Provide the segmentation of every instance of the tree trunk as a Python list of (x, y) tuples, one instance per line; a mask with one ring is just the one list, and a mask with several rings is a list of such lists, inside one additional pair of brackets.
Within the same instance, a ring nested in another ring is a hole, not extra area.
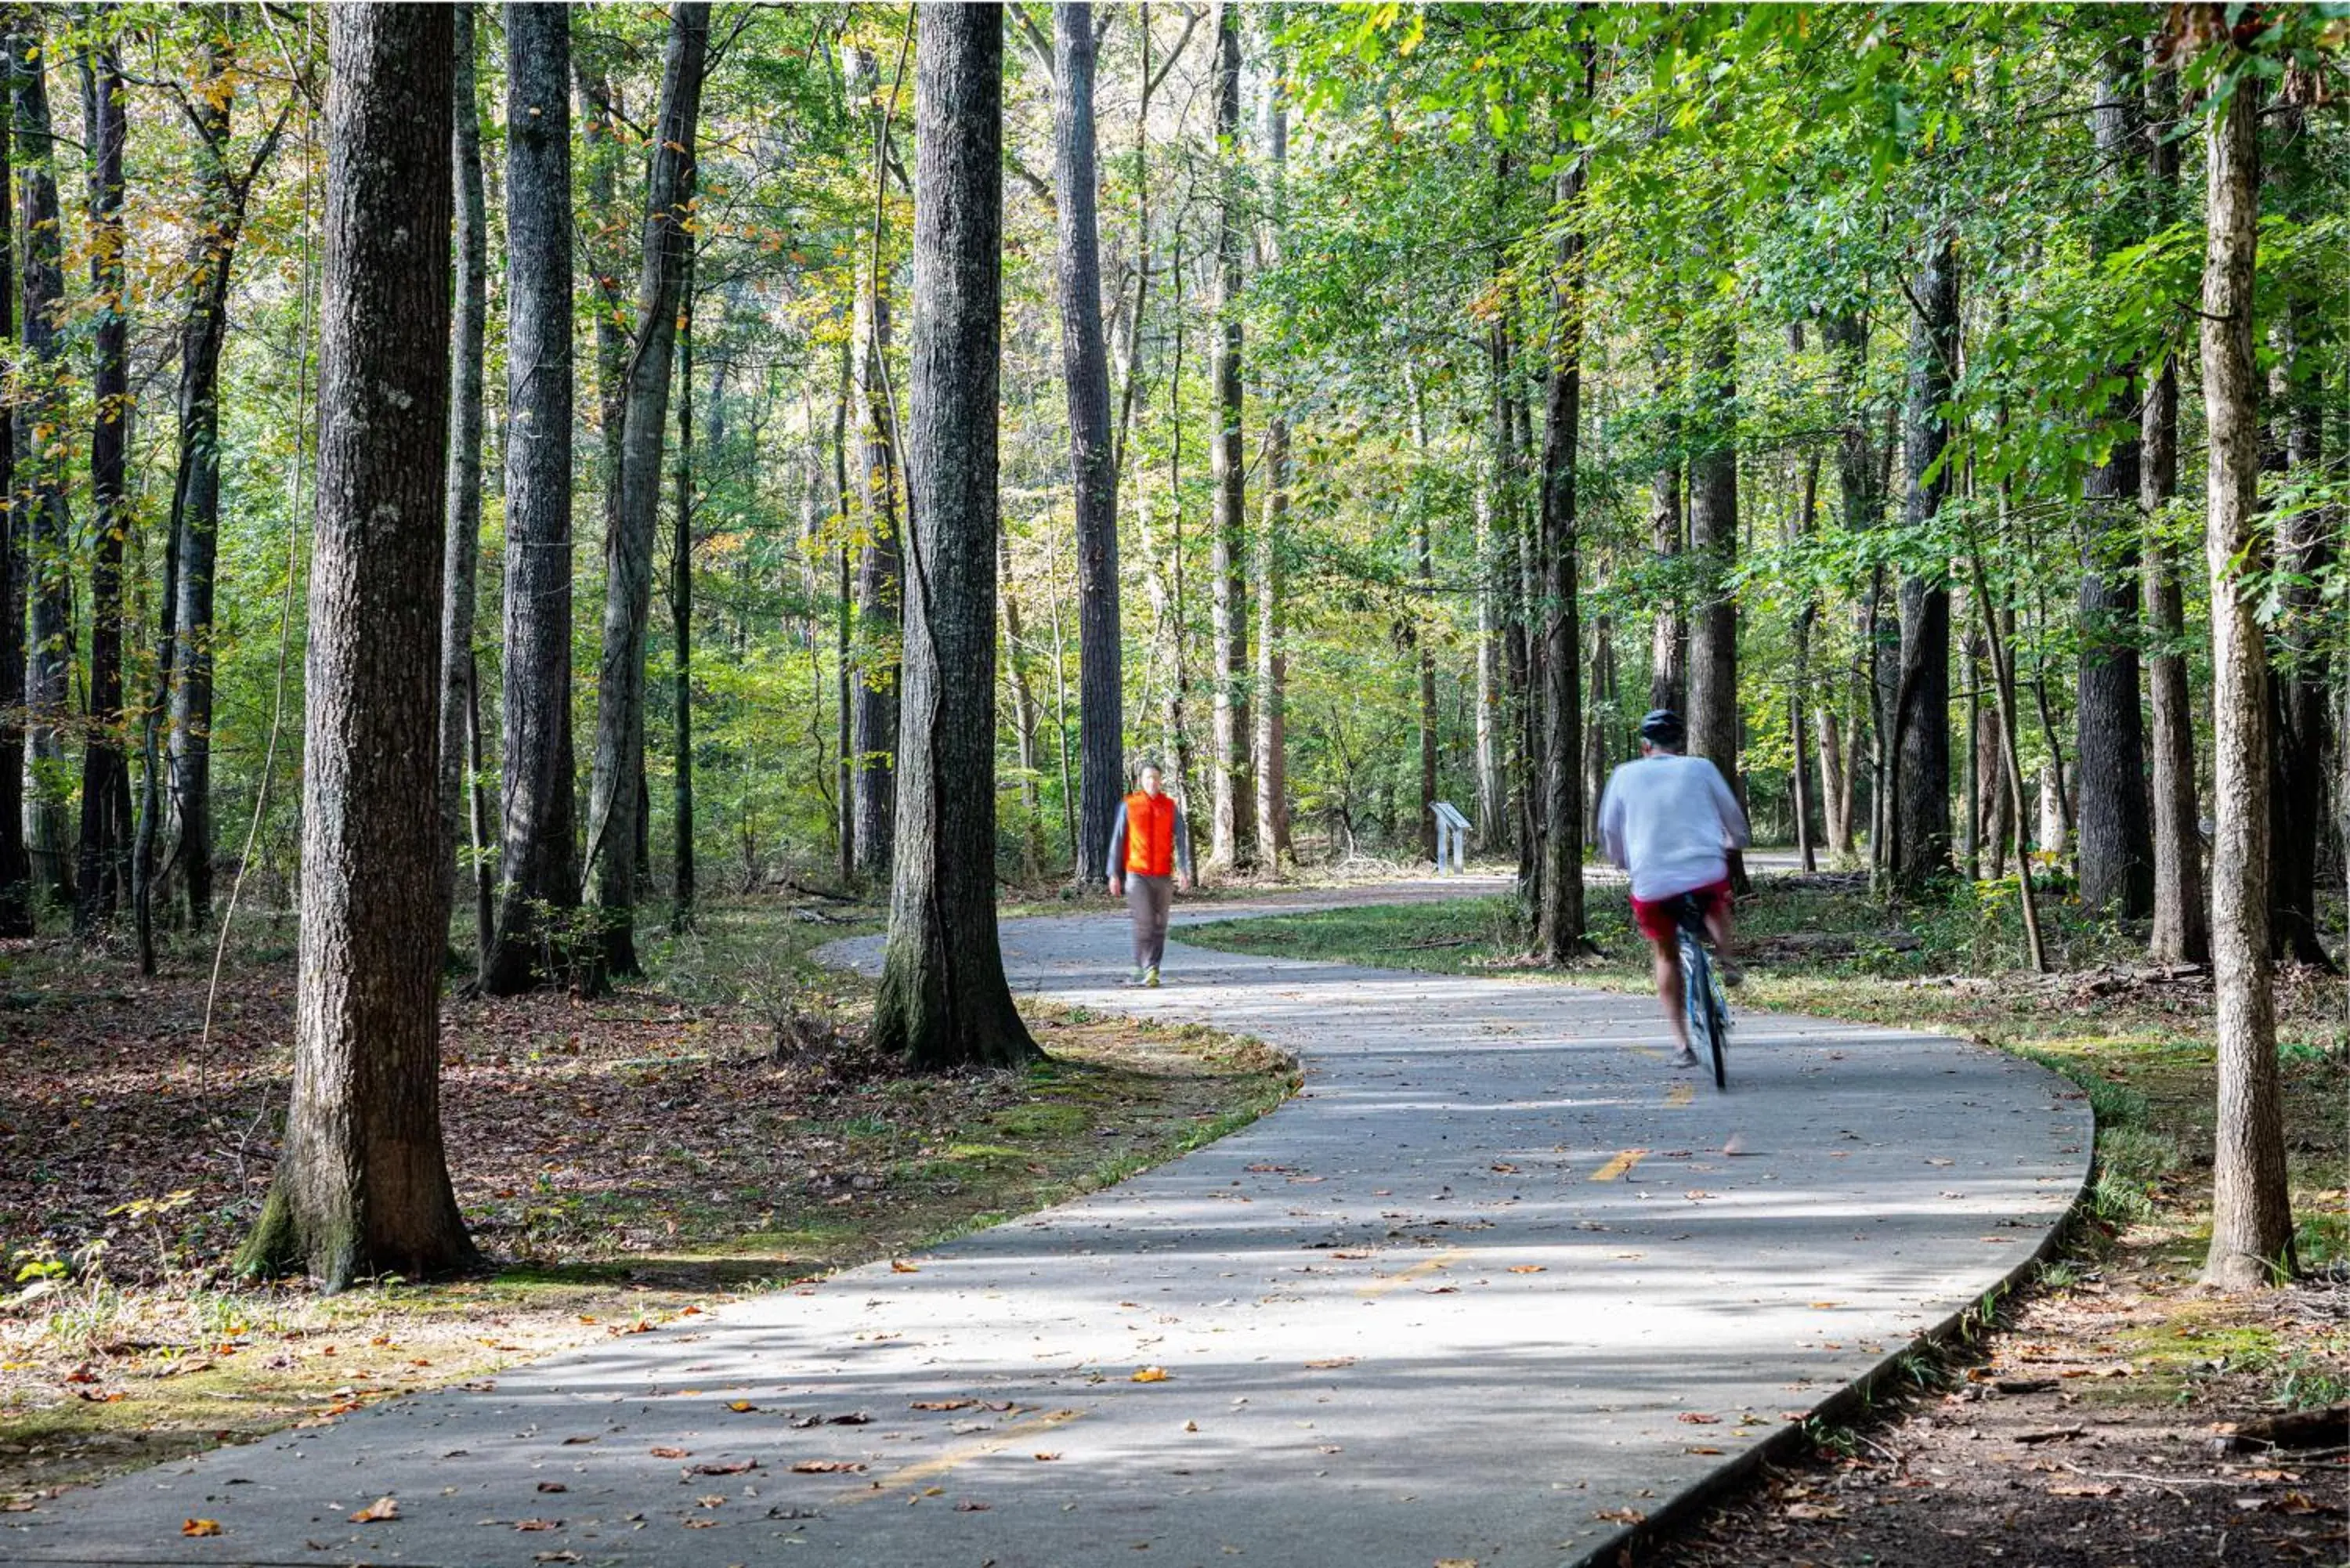
[(881, 241), (882, 195), (889, 153), (893, 100), (884, 96), (871, 56), (853, 49), (848, 70), (852, 95), (872, 99), (875, 210), (870, 242), (862, 265), (857, 307), (860, 421), (863, 439), (862, 542), (857, 574), (858, 675), (853, 727), (856, 753), (856, 853), (858, 870), (869, 880), (889, 876), (892, 863), (900, 713), (900, 629), (903, 592), (895, 400), (888, 369), (892, 333), (892, 295)]
[(247, 188), (236, 181), (226, 163), (234, 103), (233, 61), (209, 45), (203, 50), (206, 72), (191, 98), (200, 182), (201, 210), (189, 258), (189, 298), (180, 328), (177, 462), (168, 549), (177, 557), (166, 614), (164, 680), (170, 691), (169, 770), (190, 918), (199, 927), (210, 921), (212, 838), (210, 784), (210, 733), (213, 696), (212, 637), (220, 501), (218, 385), (232, 265), (244, 216)]
[[(2013, 830), (2013, 807), (2007, 786), (2004, 734), (1996, 704), (1985, 705), (1978, 700), (1973, 703), (1970, 746), (1974, 761), (1974, 817), (1977, 824), (1978, 863), (1970, 875), (1998, 880), (2005, 876), (2007, 853)], [(1969, 659), (1973, 680), (1995, 679), (1996, 670), (1986, 675), (1985, 659), (1991, 640), (1988, 630), (1991, 610), (1978, 598), (1975, 607), (1978, 621), (1975, 634), (1969, 639)]]
[(376, 1272), (426, 1277), (475, 1261), (446, 1172), (439, 1106), (439, 987), (448, 912), (437, 804), (436, 708), (444, 476), (415, 454), (445, 452), (449, 396), (452, 11), (428, 5), (367, 5), (331, 11), (317, 503), (308, 616), (302, 908), (292, 1107), (270, 1198), (239, 1261), (248, 1273), (305, 1268), (331, 1292)]
[(673, 840), (671, 930), (690, 930), (694, 919), (695, 890), (692, 695), (692, 563), (694, 544), (693, 417), (694, 264), (690, 245), (680, 291), (677, 327), (678, 452), (674, 472), (674, 523), (671, 560), (670, 603), (673, 645), (673, 768), (672, 789)]
[(1438, 794), (1438, 723), (1433, 634), (1433, 553), (1429, 514), (1431, 504), (1428, 492), (1431, 459), (1423, 389), (1409, 364), (1401, 370), (1409, 400), (1415, 468), (1407, 487), (1414, 586), (1406, 628), (1416, 656), (1418, 681), (1416, 708), (1419, 748), (1418, 831), (1421, 857), (1442, 870), (1434, 806)]
[(1217, 9), (1215, 82), (1219, 171), (1218, 237), (1211, 309), (1216, 324), (1211, 376), (1216, 416), (1216, 435), (1211, 445), (1211, 485), (1215, 502), (1210, 564), (1215, 674), (1212, 715), (1213, 784), (1211, 860), (1226, 870), (1244, 869), (1253, 862), (1253, 825), (1249, 773), (1248, 631), (1244, 572), (1247, 552), (1242, 413), (1242, 239), (1243, 218), (1237, 168), (1240, 119), (1241, 57), (1237, 7), (1224, 5)]
[[(456, 280), (451, 374), (450, 438), (446, 465), (446, 527), (442, 586), (440, 713), (442, 852), (452, 905), (463, 881), (462, 851), (470, 840), (466, 771), (471, 689), (477, 676), (473, 641), (481, 522), (487, 255), (473, 5), (455, 5), (452, 157), (454, 190)], [(478, 958), (484, 968), (489, 958), (490, 933), (481, 932)]]
[[(1263, 503), (1253, 552), (1256, 625), (1253, 763), (1257, 843), (1266, 865), (1278, 875), (1295, 860), (1287, 789), (1285, 581), (1284, 573), (1291, 473), (1290, 424), (1277, 382), (1271, 389), (1263, 460)], [(1278, 36), (1282, 12), (1276, 4), (1269, 13), (1270, 69), (1261, 126), (1272, 210), (1263, 228), (1262, 251), (1266, 266), (1279, 265), (1285, 223), (1286, 115), (1283, 82), (1287, 67)]]
[(837, 873), (844, 888), (854, 880), (858, 865), (855, 793), (855, 604), (852, 557), (845, 535), (850, 512), (847, 455), (848, 411), (854, 387), (853, 348), (848, 339), (842, 342), (830, 442), (834, 485), (836, 525), (845, 531), (838, 549), (836, 618), (836, 822)]
[[(1648, 708), (1669, 710), (1686, 715), (1689, 706), (1688, 666), (1690, 628), (1679, 609), (1677, 587), (1657, 597), (1652, 622)], [(1681, 421), (1677, 413), (1668, 411), (1659, 431), (1665, 449), (1652, 475), (1649, 530), (1652, 553), (1669, 573), (1683, 549)], [(1656, 351), (1655, 363), (1659, 399), (1670, 409), (1677, 396), (1679, 362), (1669, 346)], [(1678, 324), (1677, 315), (1667, 318)]]
[(81, 60), (88, 190), (91, 286), (98, 311), (91, 449), (91, 634), (76, 887), (75, 926), (79, 935), (92, 936), (112, 919), (126, 892), (130, 820), (123, 688), (121, 566), (130, 520), (124, 510), (130, 403), (125, 262), (123, 150), (127, 137), (127, 86), (112, 49), (86, 50)]
[[(1816, 845), (1813, 830), (1808, 785), (1809, 774), (1805, 712), (1814, 703), (1810, 646), (1817, 614), (1817, 604), (1807, 597), (1797, 608), (1793, 629), (1794, 679), (1788, 701), (1791, 751), (1790, 789), (1800, 865), (1806, 875), (1816, 870)], [(1816, 447), (1807, 454), (1799, 504), (1793, 523), (1796, 540), (1806, 539), (1815, 529), (1822, 458)]]
[[(2281, 661), (2275, 673), (2271, 857), (2272, 950), (2273, 957), (2333, 969), (2317, 927), (2316, 873), (2324, 838), (2325, 765), (2329, 724), (2329, 610), (2322, 595), (2332, 548), (2323, 509), (2303, 503), (2278, 508), (2274, 524), (2276, 563), (2283, 585), (2280, 611), (2271, 630)], [(2287, 472), (2314, 481), (2321, 467), (2324, 404), (2309, 383), (2318, 379), (2309, 365), (2307, 308), (2298, 298), (2288, 298), (2272, 334), (2276, 355), (2271, 372), (2271, 392), (2282, 439), (2276, 443)], [(2280, 129), (2290, 144), (2303, 134), (2298, 124)]]
[(1101, 883), (1109, 873), (1098, 860), (1107, 844), (1123, 789), (1122, 639), (1117, 517), (1117, 470), (1107, 363), (1102, 319), (1096, 151), (1094, 5), (1085, 0), (1063, 0), (1055, 6), (1054, 134), (1062, 358), (1069, 421), (1076, 514), (1079, 653), (1080, 805), (1076, 836), (1076, 880)]
[(2257, 500), (2260, 453), (2253, 348), (2253, 284), (2259, 214), (2258, 80), (2247, 72), (2211, 124), (2207, 156), (2207, 247), (2203, 270), (2201, 357), (2210, 445), (2206, 509), (2214, 686), (2214, 842), (2212, 902), (2218, 1086), (2214, 1139), (2212, 1232), (2203, 1278), (2223, 1288), (2260, 1288), (2293, 1265), (2293, 1237), (2288, 1199), (2270, 957), (2270, 670), (2258, 600), (2269, 559)]
[[(2139, 576), (2134, 558), (2142, 527), (2136, 507), (2140, 483), (2136, 366), (2108, 367), (2124, 383), (2104, 412), (2122, 426), (2106, 462), (2092, 467), (2084, 477), (2083, 571), (2080, 590), (2076, 772), (2080, 798), (2076, 863), (2080, 899), (2086, 909), (2135, 919), (2152, 912), (2153, 850), (2147, 808), (2138, 657)], [(2119, 192), (2136, 184), (2133, 152), (2145, 130), (2119, 60), (2109, 56), (2092, 120), (2099, 161)], [(2138, 202), (2120, 199), (2097, 236), (2101, 252), (2137, 243), (2144, 230)]]
[(1849, 856), (1853, 847), (1849, 782), (1835, 704), (1820, 702), (1814, 712), (1825, 840), (1832, 856)]
[[(2142, 418), (2141, 510), (2149, 521), (2140, 563), (2147, 641), (2153, 785), (2154, 896), (2150, 954), (2159, 962), (2208, 962), (2210, 957), (2210, 916), (2196, 787), (2196, 740), (2186, 651), (2180, 555), (2164, 535), (2164, 509), (2178, 492), (2178, 373), (2175, 360), (2167, 355), (2149, 385)], [(2175, 217), (2179, 195), (2178, 143), (2166, 138), (2176, 113), (2173, 73), (2158, 67), (2147, 71), (2149, 228), (2163, 226)]]
[[(1738, 688), (1738, 607), (1725, 584), (1736, 563), (1739, 543), (1738, 455), (1735, 442), (1736, 322), (1725, 317), (1700, 327), (1690, 456), (1689, 550), (1694, 558), (1687, 680), (1687, 754), (1711, 760), (1732, 793), (1743, 803)], [(1732, 881), (1742, 881), (1742, 867), (1732, 851)]]
[(494, 952), (482, 979), (491, 994), (509, 995), (554, 979), (569, 968), (572, 955), (556, 950), (579, 900), (571, 699), (574, 555), (571, 526), (574, 371), (569, 10), (555, 4), (510, 4), (505, 10), (508, 63), (506, 91), (507, 340), (502, 713), (503, 792)]
[(15, 377), (23, 417), (15, 431), (29, 612), (25, 683), (26, 741), (24, 833), (29, 848), (34, 884), (48, 898), (70, 905), (72, 886), (64, 798), (58, 787), (74, 656), (71, 524), (68, 514), (67, 443), (41, 433), (63, 427), (68, 417), (62, 217), (55, 171), (55, 140), (47, 87), (52, 37), (36, 10), (22, 26), (13, 63), (14, 112), (21, 243), (21, 354)]
[[(1583, 940), (1585, 920), (1582, 874), (1584, 839), (1580, 772), (1581, 691), (1576, 472), (1583, 335), (1585, 241), (1579, 226), (1586, 163), (1579, 159), (1558, 180), (1557, 208), (1568, 217), (1558, 242), (1554, 304), (1555, 314), (1542, 462), (1541, 528), (1544, 574), (1543, 635), (1544, 698), (1543, 766), (1544, 798), (1536, 945), (1539, 957), (1554, 966), (1570, 961)], [(1596, 63), (1586, 43), (1585, 58), (1586, 95), (1589, 93)]]
[(889, 931), (870, 1038), (924, 1068), (1017, 1064), (1040, 1054), (1015, 1010), (1002, 967), (994, 903), (997, 437), (1002, 245), (1002, 16), (995, 7), (932, 4), (922, 10), (916, 50), (916, 192), (909, 457), (912, 515), (904, 650), (904, 711)]
[(694, 192), (698, 117), (707, 49), (708, 0), (681, 0), (672, 9), (655, 145), (650, 163), (634, 333), (629, 345), (623, 414), (619, 532), (606, 541), (607, 576), (591, 791), (590, 853), (591, 897), (601, 919), (601, 970), (607, 977), (633, 976), (639, 969), (633, 940), (639, 876), (639, 838), (644, 827), (642, 772), (645, 754), (646, 639), (667, 410), (681, 296), (692, 237), (686, 224)]
[[(1039, 793), (1041, 708), (1030, 676), (1024, 628), (1021, 617), (1011, 556), (1009, 531), (999, 528), (996, 543), (997, 597), (1003, 626), (1003, 649), (1013, 708), (1013, 725), (1021, 802), (1024, 819), (1022, 829), (1023, 880), (1032, 885), (1041, 877), (1042, 836)], [(1105, 828), (1104, 846), (1107, 845), (1108, 828)]]
[[(26, 664), (24, 645), (26, 581), (23, 531), (15, 505), (15, 428), (19, 421), (13, 398), (0, 398), (0, 496), (12, 503), (0, 516), (0, 937), (24, 937), (35, 932), (30, 867), (23, 830), (25, 742), (22, 717)], [(14, 281), (12, 137), (0, 133), (0, 342), (16, 338), (16, 299)], [(25, 47), (21, 35), (10, 28), (0, 32), (0, 41), (13, 63)], [(151, 947), (142, 940), (143, 973), (151, 973)], [(154, 765), (151, 753), (147, 761), (151, 794)]]
[[(1914, 894), (1951, 871), (1951, 819), (1950, 795), (1950, 593), (1947, 571), (1938, 566), (1905, 575), (1901, 581), (1899, 676), (1894, 711), (1895, 798), (1888, 817), (1893, 840), (1888, 863), (1895, 887)], [(1903, 509), (1904, 528), (1915, 535), (1931, 529), (1949, 488), (1949, 472), (1931, 472), (1950, 438), (1943, 410), (1954, 385), (1959, 342), (1959, 289), (1954, 242), (1946, 234), (1936, 241), (1915, 288), (1923, 310), (1912, 327), (1903, 440), (1907, 479)]]

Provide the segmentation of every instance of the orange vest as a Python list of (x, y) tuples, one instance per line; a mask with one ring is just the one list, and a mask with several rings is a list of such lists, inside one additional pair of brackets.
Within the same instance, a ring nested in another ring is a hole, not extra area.
[(1170, 876), (1175, 867), (1174, 827), (1177, 805), (1171, 795), (1162, 793), (1155, 797), (1142, 791), (1127, 796), (1128, 830), (1125, 869), (1130, 873), (1159, 877)]

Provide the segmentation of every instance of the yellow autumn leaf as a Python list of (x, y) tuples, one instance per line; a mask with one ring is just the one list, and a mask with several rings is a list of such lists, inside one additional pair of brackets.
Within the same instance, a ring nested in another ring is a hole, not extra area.
[(182, 1527), (182, 1535), (191, 1537), (209, 1537), (221, 1535), (223, 1530), (216, 1521), (209, 1519), (192, 1518), (185, 1521)]
[(1169, 1375), (1162, 1367), (1149, 1366), (1136, 1370), (1131, 1376), (1130, 1380), (1139, 1383), (1152, 1383), (1169, 1380)]

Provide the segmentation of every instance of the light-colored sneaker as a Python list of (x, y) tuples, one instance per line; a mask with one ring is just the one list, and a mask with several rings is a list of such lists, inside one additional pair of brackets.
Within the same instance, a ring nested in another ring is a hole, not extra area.
[(1125, 987), (1131, 988), (1141, 987), (1145, 982), (1146, 971), (1142, 967), (1138, 967), (1121, 980), (1120, 984)]
[(1691, 1048), (1684, 1047), (1679, 1054), (1671, 1059), (1670, 1065), (1679, 1069), (1692, 1068), (1699, 1065), (1700, 1059)]
[(1160, 985), (1159, 971), (1155, 965), (1144, 971), (1139, 983), (1145, 988), (1156, 989)]

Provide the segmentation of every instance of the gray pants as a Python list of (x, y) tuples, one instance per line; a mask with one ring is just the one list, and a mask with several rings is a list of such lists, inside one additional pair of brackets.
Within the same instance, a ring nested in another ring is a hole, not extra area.
[(1133, 923), (1133, 958), (1137, 969), (1155, 969), (1161, 963), (1173, 892), (1172, 877), (1126, 873), (1126, 896)]

